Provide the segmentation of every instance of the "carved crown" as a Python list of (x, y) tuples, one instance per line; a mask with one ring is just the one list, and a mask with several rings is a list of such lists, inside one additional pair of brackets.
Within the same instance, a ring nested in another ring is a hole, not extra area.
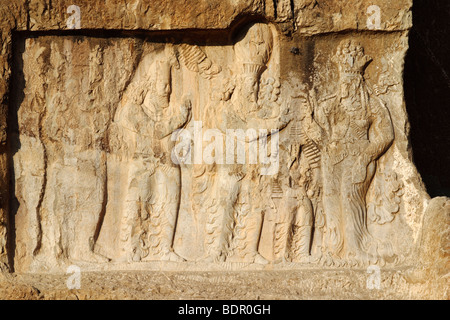
[(265, 68), (271, 57), (273, 46), (273, 36), (272, 31), (269, 25), (262, 23), (256, 23), (243, 30), (243, 31), (239, 36), (234, 48), (238, 60), (243, 66), (245, 72), (257, 74), (262, 72)]
[(244, 73), (248, 74), (252, 74), (259, 75), (265, 70), (266, 66), (264, 65), (257, 64), (253, 63), (243, 63), (243, 67)]
[(171, 65), (169, 61), (159, 60), (157, 60), (156, 63), (156, 74), (158, 81), (162, 81), (169, 82), (171, 77)]
[(365, 70), (372, 60), (372, 58), (364, 53), (364, 48), (358, 43), (352, 40), (345, 40), (338, 45), (337, 51), (335, 55), (332, 59), (333, 62), (337, 64), (340, 74), (346, 76), (355, 76), (364, 74)]

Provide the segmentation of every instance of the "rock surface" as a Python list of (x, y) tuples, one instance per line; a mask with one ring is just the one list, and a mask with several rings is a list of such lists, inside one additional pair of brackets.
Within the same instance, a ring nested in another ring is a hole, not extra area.
[[(4, 275), (0, 297), (32, 299), (75, 298), (229, 298), (351, 298), (352, 293), (360, 298), (448, 298), (449, 198), (430, 198), (412, 161), (403, 86), (403, 70), (411, 21), (412, 0), (390, 1), (257, 0), (197, 1), (60, 1), (0, 1), (0, 83), (0, 267)], [(68, 291), (64, 278), (76, 269), (90, 282), (77, 291)], [(228, 284), (234, 276), (243, 279), (220, 293), (214, 282)], [(261, 278), (274, 284), (273, 293), (263, 296)], [(132, 283), (150, 283), (148, 288), (133, 289)]]

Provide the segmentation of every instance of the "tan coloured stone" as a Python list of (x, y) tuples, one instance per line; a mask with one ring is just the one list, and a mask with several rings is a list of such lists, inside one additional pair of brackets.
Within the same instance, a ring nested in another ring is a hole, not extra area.
[[(1, 1), (0, 74), (0, 173), (0, 270), (7, 272), (59, 274), (74, 264), (86, 272), (149, 271), (256, 271), (268, 273), (276, 269), (292, 275), (295, 269), (322, 272), (338, 267), (346, 274), (335, 276), (341, 281), (355, 270), (371, 271), (373, 267), (404, 271), (408, 282), (392, 273), (393, 286), (406, 290), (401, 297), (431, 297), (420, 283), (430, 274), (439, 289), (435, 296), (444, 297), (448, 271), (448, 198), (430, 199), (412, 162), (408, 142), (408, 123), (403, 94), (403, 67), (411, 25), (411, 0), (391, 1), (258, 0), (196, 1), (56, 1), (32, 0), (25, 3)], [(23, 297), (39, 295), (32, 288)]]

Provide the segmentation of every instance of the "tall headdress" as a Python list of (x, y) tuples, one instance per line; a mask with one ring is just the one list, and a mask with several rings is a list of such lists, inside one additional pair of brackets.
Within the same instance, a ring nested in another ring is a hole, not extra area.
[(340, 75), (343, 76), (352, 77), (364, 74), (365, 70), (372, 60), (370, 56), (365, 55), (363, 47), (358, 43), (352, 40), (345, 40), (340, 43), (338, 47), (335, 55), (331, 60), (338, 66)]
[(272, 53), (273, 45), (273, 36), (272, 31), (269, 25), (262, 23), (256, 23), (244, 29), (234, 47), (236, 56), (239, 63), (242, 64), (244, 73), (251, 73), (260, 76), (262, 72), (266, 69)]
[(156, 63), (156, 73), (157, 81), (162, 81), (165, 83), (170, 83), (171, 77), (171, 63), (168, 61), (161, 60), (157, 60)]

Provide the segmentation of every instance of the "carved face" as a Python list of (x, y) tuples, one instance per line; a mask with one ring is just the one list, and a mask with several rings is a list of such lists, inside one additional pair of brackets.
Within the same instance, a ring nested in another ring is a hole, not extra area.
[(259, 87), (259, 80), (256, 74), (248, 74), (243, 77), (242, 90), (242, 94), (248, 102), (255, 103), (257, 103), (258, 99)]
[(359, 100), (359, 89), (361, 88), (361, 84), (362, 80), (361, 76), (348, 76), (341, 75), (340, 82), (340, 94), (343, 99), (349, 98), (353, 100)]
[(171, 92), (171, 87), (169, 79), (158, 79), (157, 83), (156, 84), (156, 92), (158, 96), (166, 98), (169, 97), (169, 96)]

